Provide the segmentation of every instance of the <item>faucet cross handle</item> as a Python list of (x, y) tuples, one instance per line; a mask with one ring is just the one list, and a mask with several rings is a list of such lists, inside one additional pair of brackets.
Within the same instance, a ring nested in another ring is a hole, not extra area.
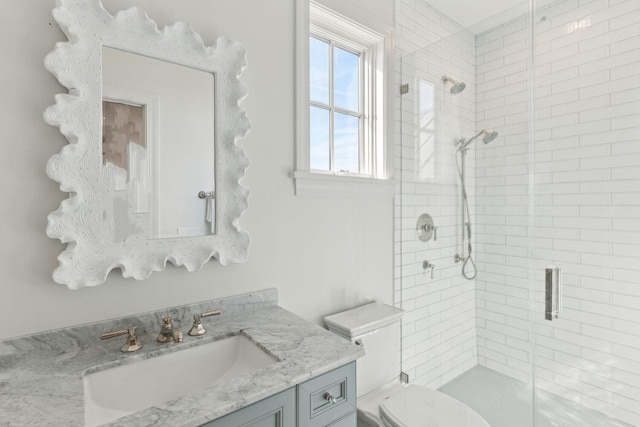
[(137, 328), (134, 326), (127, 329), (110, 332), (101, 334), (100, 337), (101, 340), (107, 339), (123, 335), (128, 334), (127, 341), (125, 345), (121, 347), (121, 352), (133, 352), (138, 350), (142, 348), (142, 346), (139, 342), (136, 334)]
[(206, 330), (203, 326), (201, 322), (201, 317), (207, 317), (221, 314), (221, 310), (213, 310), (213, 311), (196, 314), (194, 314), (194, 322), (192, 327), (190, 331), (189, 330), (189, 335), (194, 336), (200, 336), (205, 334)]

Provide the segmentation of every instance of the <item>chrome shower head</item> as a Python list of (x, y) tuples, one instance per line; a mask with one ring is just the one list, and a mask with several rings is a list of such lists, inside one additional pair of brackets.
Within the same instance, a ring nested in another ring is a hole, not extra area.
[(482, 132), (483, 136), (482, 140), (484, 144), (487, 144), (492, 141), (498, 136), (498, 132), (494, 131), (490, 131), (484, 130)]
[(461, 92), (465, 89), (466, 85), (464, 82), (459, 82), (450, 78), (446, 76), (442, 76), (442, 80), (445, 85), (450, 85), (449, 90), (451, 94), (457, 94)]
[(468, 140), (462, 139), (458, 140), (459, 147), (458, 148), (459, 151), (465, 150), (468, 145), (476, 139), (482, 135), (482, 140), (485, 145), (492, 141), (498, 136), (498, 132), (492, 131), (482, 130), (472, 138)]

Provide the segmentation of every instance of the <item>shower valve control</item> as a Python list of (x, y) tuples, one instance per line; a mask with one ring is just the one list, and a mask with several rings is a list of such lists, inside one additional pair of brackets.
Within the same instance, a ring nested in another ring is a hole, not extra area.
[(433, 279), (433, 274), (435, 266), (435, 265), (426, 260), (424, 260), (422, 264), (423, 269), (425, 270), (429, 269), (430, 271), (430, 278)]
[(416, 230), (418, 239), (423, 242), (429, 241), (433, 237), (434, 241), (437, 240), (437, 226), (435, 226), (433, 218), (429, 214), (425, 213), (418, 218), (416, 225)]

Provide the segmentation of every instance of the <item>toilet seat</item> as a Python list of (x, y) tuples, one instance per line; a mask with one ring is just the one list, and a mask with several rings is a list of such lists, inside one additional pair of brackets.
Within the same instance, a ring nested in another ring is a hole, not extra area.
[(379, 410), (383, 423), (391, 427), (490, 427), (488, 423), (473, 410), (457, 400), (441, 392), (423, 387), (412, 385), (408, 385), (397, 389), (379, 404)]

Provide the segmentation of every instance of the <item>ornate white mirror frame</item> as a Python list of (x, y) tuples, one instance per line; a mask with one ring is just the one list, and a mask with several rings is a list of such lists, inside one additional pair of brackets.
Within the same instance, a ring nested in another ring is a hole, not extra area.
[[(188, 24), (180, 22), (161, 30), (140, 8), (127, 9), (113, 16), (106, 11), (99, 0), (57, 0), (52, 14), (68, 38), (67, 42), (57, 44), (45, 60), (45, 66), (70, 93), (55, 95), (56, 103), (44, 111), (45, 122), (58, 127), (69, 143), (48, 161), (47, 173), (69, 196), (48, 218), (47, 235), (68, 245), (58, 257), (59, 263), (53, 274), (54, 280), (71, 288), (103, 284), (112, 268), (120, 268), (124, 277), (145, 279), (154, 271), (162, 271), (168, 261), (191, 272), (199, 269), (213, 256), (223, 265), (246, 261), (250, 235), (238, 228), (238, 219), (247, 208), (248, 190), (239, 184), (249, 162), (236, 141), (249, 131), (250, 125), (245, 113), (238, 105), (248, 92), (239, 79), (246, 64), (244, 47), (221, 37), (214, 46), (205, 46), (201, 38)], [(121, 240), (115, 238), (113, 178), (102, 165), (102, 49), (103, 45), (213, 73), (215, 82), (214, 124), (215, 190), (215, 234), (196, 237), (152, 239), (134, 233)]]

